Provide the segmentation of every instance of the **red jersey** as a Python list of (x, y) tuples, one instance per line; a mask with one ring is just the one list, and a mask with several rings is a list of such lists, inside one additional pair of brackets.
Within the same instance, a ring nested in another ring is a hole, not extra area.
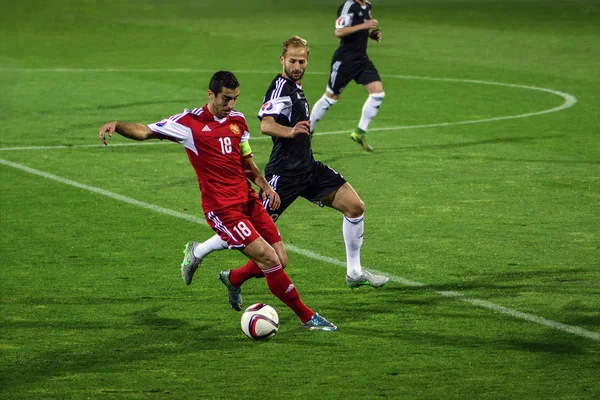
[(242, 144), (248, 141), (250, 136), (244, 115), (234, 110), (226, 117), (222, 119), (216, 118), (205, 106), (200, 109), (188, 110), (156, 123), (147, 125), (161, 140), (166, 139), (182, 144), (185, 148), (190, 162), (194, 168), (197, 176), (202, 198), (202, 207), (205, 213), (235, 204), (246, 203), (249, 199), (258, 197), (247, 178), (242, 163), (242, 157), (253, 157), (249, 146)]

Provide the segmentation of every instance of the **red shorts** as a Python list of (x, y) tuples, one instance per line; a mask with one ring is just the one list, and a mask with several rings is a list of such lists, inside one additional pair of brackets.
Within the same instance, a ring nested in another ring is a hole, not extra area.
[(277, 227), (269, 215), (264, 208), (259, 198), (252, 198), (248, 202), (237, 204), (221, 209), (205, 213), (205, 217), (209, 225), (222, 239), (228, 243), (230, 249), (241, 249), (248, 245), (261, 236), (270, 244), (281, 241), (281, 237)]

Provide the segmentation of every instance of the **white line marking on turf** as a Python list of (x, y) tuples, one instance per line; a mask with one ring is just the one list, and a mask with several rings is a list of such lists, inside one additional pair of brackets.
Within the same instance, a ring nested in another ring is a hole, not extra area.
[[(478, 80), (447, 78), (436, 78), (415, 76), (399, 75), (382, 75), (382, 77), (401, 79), (424, 80), (433, 81), (467, 83), (500, 86), (539, 91), (549, 93), (563, 98), (564, 102), (560, 105), (546, 110), (515, 115), (494, 117), (474, 120), (417, 125), (373, 128), (369, 131), (383, 131), (440, 127), (480, 123), (514, 119), (524, 118), (561, 111), (573, 106), (577, 103), (576, 97), (570, 94), (550, 89), (532, 86), (512, 84)], [(100, 73), (103, 72), (116, 72), (123, 73), (127, 72), (178, 73), (211, 73), (212, 70), (193, 69), (139, 70), (111, 69), (79, 69), (58, 68), (54, 69), (0, 69), (0, 72), (75, 72), (79, 73), (90, 72)], [(103, 145), (92, 145), (56, 146), (39, 146), (0, 148), (0, 151), (36, 150), (78, 148), (99, 147)], [(317, 132), (316, 135), (321, 135), (344, 134), (349, 132), (345, 130), (343, 131)], [(262, 74), (267, 74), (267, 71), (238, 71), (235, 73)], [(132, 144), (117, 144), (121, 146), (147, 145), (149, 143), (134, 143)], [(271, 137), (261, 136), (251, 138), (252, 140), (267, 139)], [(325, 73), (316, 72), (308, 73), (306, 74), (325, 75)]]
[[(103, 144), (90, 144), (86, 145), (67, 145), (45, 146), (26, 146), (22, 147), (0, 148), (0, 151), (13, 151), (36, 150), (44, 150), (65, 149), (86, 148), (107, 147)], [(144, 142), (124, 143), (110, 144), (111, 147), (121, 147), (138, 146), (143, 145), (145, 146), (150, 145), (154, 145), (169, 144), (174, 143), (168, 141), (164, 142), (160, 141), (160, 142), (155, 141), (153, 142)]]
[[(583, 328), (568, 325), (541, 317), (504, 307), (488, 301), (467, 297), (462, 293), (451, 291), (439, 291), (429, 288), (427, 284), (392, 275), (385, 272), (369, 269), (372, 272), (389, 276), (391, 280), (408, 286), (417, 287), (433, 291), (441, 296), (452, 298), (483, 308), (524, 320), (549, 327), (557, 330), (598, 341), (600, 341), (600, 334)], [(344, 267), (346, 266), (345, 262), (332, 258), (320, 255), (311, 251), (302, 249), (289, 244), (285, 244), (287, 249), (296, 253), (321, 261)]]
[(204, 223), (204, 221), (196, 217), (181, 213), (158, 206), (143, 202), (137, 200), (95, 187), (87, 185), (38, 170), (2, 159), (0, 159), (0, 164), (12, 167), (28, 173), (36, 175), (65, 184), (89, 191), (120, 201), (130, 204), (175, 217), (198, 223)]
[[(206, 220), (137, 200), (92, 186), (87, 185), (12, 162), (0, 158), (0, 164), (5, 165), (38, 176), (82, 189), (133, 205), (153, 211), (182, 219), (206, 226)], [(469, 298), (459, 292), (449, 291), (433, 291), (442, 296), (456, 299), (479, 307), (484, 308), (520, 319), (549, 327), (564, 332), (594, 340), (600, 342), (600, 334), (583, 328), (568, 325), (541, 317), (510, 309), (484, 300)], [(288, 250), (313, 259), (344, 267), (345, 263), (337, 259), (324, 256), (309, 250), (302, 249), (289, 244), (284, 244)], [(391, 280), (406, 285), (430, 290), (426, 284), (387, 274)], [(376, 273), (384, 273), (376, 270), (370, 270)]]

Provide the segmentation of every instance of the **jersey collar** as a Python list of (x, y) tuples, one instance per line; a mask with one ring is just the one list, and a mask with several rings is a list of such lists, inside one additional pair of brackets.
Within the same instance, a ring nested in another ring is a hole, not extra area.
[(211, 113), (208, 108), (208, 104), (207, 104), (203, 107), (204, 113), (205, 113), (209, 120), (213, 120), (220, 123), (223, 123), (228, 119), (229, 115), (221, 119), (218, 118)]
[(289, 79), (282, 75), (284, 74), (279, 74), (279, 76), (287, 81), (291, 84), (295, 85), (299, 90), (303, 90), (302, 88), (302, 84), (298, 84), (298, 83), (290, 79)]

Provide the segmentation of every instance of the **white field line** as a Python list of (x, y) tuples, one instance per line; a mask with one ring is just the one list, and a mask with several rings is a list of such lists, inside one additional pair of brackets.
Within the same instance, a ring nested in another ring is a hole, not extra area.
[[(428, 128), (470, 124), (489, 122), (504, 120), (524, 118), (561, 111), (573, 106), (577, 103), (576, 97), (570, 94), (550, 89), (531, 86), (468, 79), (438, 78), (398, 75), (382, 75), (382, 77), (399, 79), (420, 80), (477, 84), (509, 87), (543, 92), (562, 97), (564, 101), (561, 105), (548, 109), (539, 111), (514, 115), (463, 121), (404, 126), (383, 127), (370, 129), (370, 131), (383, 131)], [(179, 69), (157, 70), (136, 70), (114, 69), (78, 69), (59, 68), (55, 69), (0, 69), (0, 72), (60, 72), (85, 73), (120, 72), (118, 73), (131, 72), (138, 73), (142, 72), (191, 73), (201, 72), (210, 73), (210, 70)], [(41, 150), (98, 147), (102, 144), (91, 144), (89, 145), (59, 146), (31, 146), (0, 148), (0, 151)], [(317, 132), (316, 135), (346, 134), (348, 130), (342, 131)], [(137, 146), (157, 143), (139, 143), (117, 144), (113, 146)], [(270, 72), (262, 71), (239, 71), (235, 73), (265, 74)], [(271, 139), (266, 136), (253, 137), (252, 140)], [(311, 74), (325, 75), (323, 73), (315, 72)]]
[[(0, 151), (12, 151), (47, 150), (64, 149), (87, 148), (105, 147), (106, 146), (100, 143), (99, 144), (77, 145), (73, 145), (71, 146), (67, 145), (45, 146), (28, 146), (18, 147), (0, 148)], [(139, 142), (125, 143), (109, 144), (109, 146), (114, 147), (121, 147), (138, 146), (143, 145), (145, 146), (150, 145), (154, 145), (171, 144), (174, 142), (166, 141), (151, 141), (149, 142)]]
[[(600, 342), (600, 334), (583, 328), (568, 325), (541, 317), (508, 308), (483, 300), (467, 297), (462, 293), (451, 291), (442, 291), (432, 290), (442, 296), (452, 298), (483, 308), (530, 322), (549, 327), (553, 329)], [(0, 164), (51, 180), (82, 189), (136, 206), (167, 215), (203, 225), (207, 225), (204, 219), (196, 217), (137, 200), (92, 186), (87, 185), (2, 159), (0, 159)], [(346, 267), (345, 262), (288, 244), (285, 245), (288, 250), (307, 257), (339, 266)], [(370, 270), (376, 273), (389, 275), (391, 280), (408, 286), (430, 290), (426, 284), (374, 270)]]

